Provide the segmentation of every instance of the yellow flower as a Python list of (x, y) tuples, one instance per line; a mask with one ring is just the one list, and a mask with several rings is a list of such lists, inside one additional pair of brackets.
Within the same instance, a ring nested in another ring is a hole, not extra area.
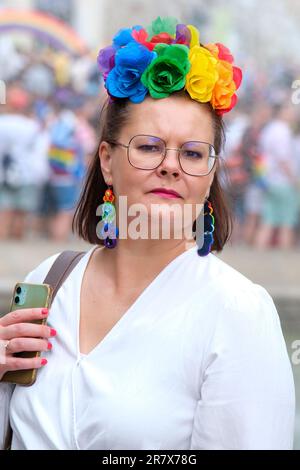
[(213, 90), (211, 104), (216, 109), (226, 109), (230, 107), (232, 97), (236, 91), (236, 87), (235, 83), (233, 79), (233, 68), (231, 64), (226, 61), (220, 60), (217, 62), (218, 79)]
[(218, 79), (218, 74), (216, 66), (218, 61), (208, 50), (201, 46), (196, 45), (190, 49), (189, 58), (191, 64), (191, 68), (189, 72), (186, 76), (186, 83), (185, 87), (192, 99), (202, 102), (207, 102), (211, 100), (213, 90)]
[(200, 43), (200, 35), (198, 30), (195, 26), (191, 25), (187, 25), (187, 27), (189, 30), (191, 34), (190, 49), (196, 45), (199, 45)]

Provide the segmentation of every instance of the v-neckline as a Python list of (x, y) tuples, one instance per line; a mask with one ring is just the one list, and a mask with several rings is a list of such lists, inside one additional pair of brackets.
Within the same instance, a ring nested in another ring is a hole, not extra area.
[[(197, 246), (194, 246), (186, 250), (177, 256), (166, 265), (144, 289), (140, 294), (122, 315), (120, 318), (105, 335), (88, 353), (82, 353), (80, 349), (80, 332), (81, 310), (81, 292), (85, 273), (92, 255), (98, 246), (91, 248), (82, 259), (83, 263), (81, 267), (79, 285), (76, 291), (76, 320), (77, 318), (76, 327), (76, 349), (77, 361), (79, 358), (84, 359), (89, 358), (93, 353), (102, 348), (113, 335), (118, 328), (126, 321), (130, 314), (153, 287), (161, 278), (172, 267), (188, 253), (189, 253), (193, 250), (196, 250)], [(105, 250), (105, 247), (101, 248)], [(77, 266), (79, 267), (81, 263)]]

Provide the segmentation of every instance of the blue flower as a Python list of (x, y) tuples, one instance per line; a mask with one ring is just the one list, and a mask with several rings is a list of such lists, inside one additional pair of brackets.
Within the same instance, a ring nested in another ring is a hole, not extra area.
[(123, 47), (127, 45), (128, 43), (136, 41), (135, 40), (132, 36), (132, 31), (134, 30), (138, 30), (142, 29), (142, 26), (137, 25), (130, 28), (126, 28), (120, 29), (113, 39), (113, 46), (117, 48)]
[(142, 45), (135, 42), (130, 42), (125, 46), (118, 49), (115, 58), (115, 66), (108, 75), (106, 81), (106, 87), (110, 95), (117, 98), (128, 98), (135, 103), (141, 103), (149, 90), (141, 83), (141, 77), (144, 71), (147, 67), (157, 56), (156, 52), (152, 52)]

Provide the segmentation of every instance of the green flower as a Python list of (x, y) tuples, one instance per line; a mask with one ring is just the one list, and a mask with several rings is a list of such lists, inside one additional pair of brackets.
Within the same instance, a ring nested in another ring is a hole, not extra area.
[(188, 46), (175, 44), (175, 45), (159, 44), (153, 49), (159, 56), (151, 62), (142, 75), (141, 80), (142, 84), (149, 90), (150, 95), (154, 98), (163, 98), (168, 96), (173, 92), (181, 90), (185, 86), (186, 76), (190, 69), (189, 54)]
[(178, 22), (177, 18), (171, 17), (166, 17), (164, 18), (158, 17), (153, 21), (150, 26), (146, 28), (147, 32), (148, 32), (148, 36), (150, 39), (154, 36), (158, 35), (161, 33), (169, 33), (171, 37), (175, 37), (176, 31), (176, 26)]

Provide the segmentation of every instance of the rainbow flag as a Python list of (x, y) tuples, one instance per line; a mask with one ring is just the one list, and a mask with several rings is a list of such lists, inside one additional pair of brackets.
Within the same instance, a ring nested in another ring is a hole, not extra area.
[(88, 48), (82, 38), (78, 35), (76, 31), (67, 24), (51, 15), (34, 10), (28, 10), (8, 8), (6, 9), (0, 9), (0, 34), (15, 31), (24, 31), (33, 35), (39, 39), (51, 44), (55, 48), (66, 51), (73, 55), (88, 53)]
[(255, 157), (253, 167), (253, 175), (254, 181), (257, 185), (263, 189), (267, 189), (266, 174), (267, 172), (265, 160), (263, 155), (261, 154), (260, 154)]
[(73, 174), (76, 163), (76, 154), (75, 149), (65, 149), (52, 145), (49, 150), (48, 159), (49, 157), (49, 163), (53, 173), (57, 175), (68, 175)]

